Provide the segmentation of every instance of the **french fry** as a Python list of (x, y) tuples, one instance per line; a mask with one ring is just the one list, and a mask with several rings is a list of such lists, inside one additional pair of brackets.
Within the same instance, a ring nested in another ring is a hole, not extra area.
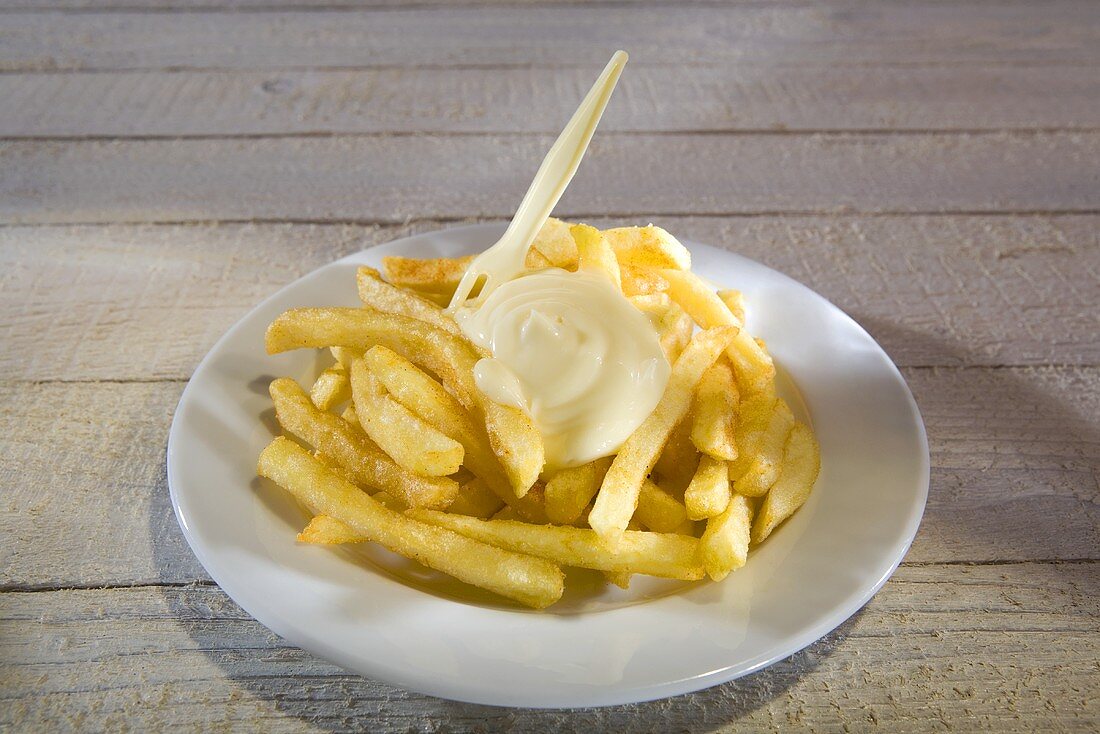
[(706, 572), (714, 581), (720, 581), (731, 571), (742, 567), (746, 563), (750, 538), (750, 525), (753, 518), (749, 499), (739, 495), (734, 495), (723, 512), (717, 516), (710, 519), (700, 541), (700, 550)]
[(572, 525), (581, 517), (589, 503), (596, 494), (611, 462), (611, 457), (604, 457), (577, 467), (564, 469), (557, 472), (547, 480), (545, 492), (545, 512), (551, 522), (561, 525)]
[(476, 478), (462, 484), (457, 497), (447, 509), (447, 512), (485, 519), (492, 516), (505, 506), (503, 501), (490, 489), (483, 480)]
[(281, 437), (276, 439), (261, 453), (257, 470), (260, 476), (270, 479), (297, 497), (300, 501), (341, 522), (362, 536), (394, 552), (469, 583), (536, 608), (544, 608), (559, 599), (563, 591), (564, 576), (557, 566), (545, 560), (500, 549), (446, 529), (416, 521), (386, 508), (354, 485), (333, 474), (297, 444)]
[(644, 227), (627, 227), (605, 230), (603, 234), (621, 264), (638, 267), (659, 268), (669, 268), (689, 270), (691, 266), (690, 252), (674, 237), (663, 229), (652, 224)]
[(653, 469), (658, 476), (661, 486), (679, 493), (684, 491), (694, 476), (700, 459), (698, 452), (690, 438), (690, 432), (692, 424), (691, 416), (689, 415), (678, 423), (670, 435)]
[(621, 289), (621, 275), (619, 265), (614, 253), (599, 230), (588, 225), (577, 224), (572, 226), (568, 229), (576, 244), (578, 270), (585, 270), (601, 274), (608, 278), (614, 285), (616, 289)]
[(701, 520), (715, 517), (725, 510), (730, 500), (731, 493), (727, 463), (704, 454), (700, 459), (696, 472), (685, 492), (684, 499), (688, 518), (692, 520)]
[(517, 511), (513, 506), (505, 505), (490, 518), (494, 520), (522, 521), (522, 519)]
[[(658, 276), (669, 282), (669, 293), (672, 299), (681, 305), (700, 327), (707, 328), (722, 325), (742, 325), (713, 289), (692, 272), (680, 270), (666, 269), (658, 271)], [(774, 391), (775, 367), (769, 354), (746, 332), (741, 330), (727, 351), (738, 378), (747, 393)]]
[(642, 525), (655, 532), (673, 532), (688, 518), (685, 506), (670, 493), (662, 489), (647, 478), (643, 483), (639, 495), (638, 505), (633, 517)]
[(363, 430), (357, 414), (353, 405), (348, 405), (341, 414), (341, 416), (351, 427), (360, 432), (365, 433)]
[(663, 316), (672, 303), (667, 293), (659, 292), (649, 294), (629, 296), (626, 299), (637, 308), (648, 315), (655, 324), (659, 321), (660, 317)]
[(392, 396), (441, 432), (462, 444), (465, 454), (464, 463), (476, 476), (480, 477), (501, 500), (516, 508), (522, 517), (533, 522), (543, 522), (546, 517), (539, 502), (529, 494), (521, 499), (516, 496), (502, 466), (492, 450), (485, 433), (476, 426), (470, 414), (442, 385), (411, 362), (388, 348), (378, 344), (364, 354), (364, 362)]
[(292, 379), (283, 378), (272, 381), (269, 388), (279, 422), (285, 430), (297, 436), (337, 463), (359, 483), (367, 487), (388, 491), (410, 506), (447, 507), (458, 493), (458, 483), (444, 477), (426, 477), (418, 475), (400, 466), (365, 435), (356, 431), (342, 418), (316, 408), (299, 385)]
[(343, 366), (338, 363), (321, 372), (310, 389), (310, 397), (315, 406), (322, 410), (328, 410), (350, 399), (350, 383), (348, 373)]
[(352, 392), (357, 416), (366, 434), (398, 464), (418, 474), (429, 476), (447, 476), (458, 471), (464, 456), (464, 450), (461, 444), (437, 430), (403, 405), (385, 393), (381, 384), (360, 359), (353, 363), (351, 374)]
[(614, 459), (602, 484), (589, 519), (590, 526), (603, 538), (612, 544), (620, 538), (636, 509), (642, 484), (654, 465), (673, 428), (688, 412), (694, 391), (703, 373), (731, 343), (740, 329), (734, 326), (724, 326), (697, 332), (674, 366), (664, 393), (653, 412), (626, 441)]
[(752, 527), (752, 541), (759, 544), (781, 523), (799, 509), (809, 497), (820, 470), (820, 451), (813, 433), (805, 424), (797, 423), (790, 432), (786, 442), (782, 467), (778, 479), (765, 497)]
[(410, 317), (383, 313), (365, 307), (360, 309), (340, 308), (310, 308), (290, 310), (281, 315), (269, 326), (266, 336), (267, 351), (272, 354), (297, 348), (336, 346), (364, 348), (374, 344), (382, 344), (435, 373), (467, 409), (475, 411), (475, 417), (483, 417), (491, 447), (501, 462), (517, 497), (523, 497), (534, 484), (545, 463), (544, 448), (540, 434), (529, 416), (519, 409), (494, 403), (474, 385), (473, 368), (480, 354), (469, 342)]
[(300, 542), (312, 544), (334, 545), (365, 542), (367, 538), (344, 523), (327, 515), (315, 515), (298, 535), (296, 539)]
[(387, 281), (395, 285), (450, 299), (462, 277), (474, 257), (420, 259), (391, 256), (383, 258), (383, 272)]
[(454, 530), (471, 538), (503, 548), (543, 558), (562, 565), (623, 573), (639, 573), (668, 578), (691, 580), (701, 578), (703, 570), (697, 556), (699, 540), (681, 535), (626, 530), (615, 549), (609, 548), (594, 530), (552, 525), (533, 525), (516, 521), (498, 520), (483, 521), (472, 518), (434, 511), (410, 510), (410, 517)]
[(735, 432), (739, 401), (739, 394), (732, 370), (724, 360), (719, 360), (705, 372), (696, 392), (692, 416), (691, 440), (699, 451), (719, 460), (732, 461), (738, 457)]
[(620, 267), (621, 287), (624, 294), (628, 297), (643, 295), (650, 295), (668, 291), (670, 287), (669, 281), (659, 275), (657, 271), (649, 268), (642, 268), (623, 264), (620, 260)]
[(738, 290), (720, 290), (716, 293), (733, 315), (739, 324), (745, 324), (745, 299), (743, 293)]
[(781, 399), (777, 399), (770, 417), (746, 471), (734, 479), (734, 491), (742, 495), (754, 497), (765, 495), (778, 478), (784, 455), (784, 448), (789, 434), (794, 424), (794, 417), (786, 403)]
[(334, 346), (330, 348), (330, 352), (339, 365), (346, 370), (350, 370), (352, 362), (357, 359), (362, 357), (362, 350)]
[(757, 453), (771, 418), (775, 411), (776, 398), (766, 394), (758, 394), (750, 397), (740, 403), (735, 435), (735, 440), (738, 447), (738, 458), (729, 463), (729, 478), (734, 481), (745, 474)]
[[(366, 538), (342, 522), (326, 515), (316, 514), (297, 537), (297, 541), (311, 544), (332, 545), (365, 542)], [(406, 505), (384, 491), (379, 491), (371, 495), (373, 499), (388, 509), (398, 512), (402, 512), (407, 509)], [(345, 476), (338, 465), (332, 463), (320, 454), (314, 457), (332, 473), (355, 485), (355, 482)]]
[(578, 253), (577, 246), (570, 232), (570, 224), (550, 216), (542, 227), (532, 244), (531, 249), (541, 255), (551, 266), (569, 270), (575, 270), (578, 262)]
[(357, 284), (360, 300), (366, 305), (381, 312), (403, 315), (423, 321), (444, 331), (461, 336), (461, 331), (457, 323), (438, 305), (411, 292), (385, 282), (377, 270), (364, 266), (357, 269)]
[(658, 330), (660, 343), (665, 354), (670, 363), (674, 363), (689, 342), (694, 330), (694, 325), (690, 317), (678, 304), (672, 303), (658, 324)]
[(527, 252), (525, 260), (525, 267), (530, 270), (543, 269), (553, 267), (553, 264), (540, 252), (532, 247)]

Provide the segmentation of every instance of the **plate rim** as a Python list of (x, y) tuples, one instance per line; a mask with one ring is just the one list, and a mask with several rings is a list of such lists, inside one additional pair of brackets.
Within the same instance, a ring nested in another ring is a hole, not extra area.
[(409, 678), (394, 671), (364, 670), (361, 659), (343, 654), (340, 649), (304, 633), (265, 607), (258, 613), (238, 599), (246, 594), (236, 580), (228, 577), (192, 532), (181, 505), (178, 472), (174, 465), (182, 429), (181, 411), (197, 381), (208, 370), (215, 357), (252, 315), (281, 298), (285, 292), (325, 270), (339, 265), (359, 262), (364, 254), (379, 247), (399, 247), (409, 241), (470, 231), (502, 232), (507, 223), (472, 223), (426, 231), (375, 244), (319, 266), (290, 281), (251, 307), (214, 342), (192, 373), (176, 405), (169, 431), (166, 454), (167, 483), (174, 515), (193, 554), (222, 591), (255, 620), (291, 644), (361, 676), (428, 695), (475, 704), (546, 709), (560, 709), (640, 703), (701, 690), (752, 674), (799, 652), (839, 627), (868, 603), (896, 571), (910, 549), (926, 510), (931, 469), (927, 431), (920, 410), (905, 378), (884, 348), (848, 313), (806, 285), (780, 271), (739, 253), (686, 239), (681, 239), (690, 251), (704, 250), (750, 261), (810, 296), (821, 306), (839, 316), (873, 344), (904, 394), (913, 419), (920, 452), (919, 477), (915, 477), (919, 490), (910, 507), (903, 532), (893, 546), (890, 562), (874, 583), (865, 587), (864, 593), (852, 594), (815, 624), (804, 628), (775, 650), (708, 671), (660, 683), (592, 688), (597, 694), (584, 699), (539, 701), (516, 695), (481, 696)]

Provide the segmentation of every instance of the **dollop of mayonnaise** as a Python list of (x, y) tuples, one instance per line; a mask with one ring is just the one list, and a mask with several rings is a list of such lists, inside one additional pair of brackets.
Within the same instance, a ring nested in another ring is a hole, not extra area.
[(548, 470), (571, 467), (614, 453), (653, 410), (664, 391), (671, 370), (649, 318), (633, 306), (607, 278), (598, 273), (551, 268), (523, 275), (500, 285), (477, 307), (460, 307), (454, 316), (467, 337), (493, 355), (475, 364), (475, 384), (493, 401), (521, 408), (530, 415), (543, 436)]

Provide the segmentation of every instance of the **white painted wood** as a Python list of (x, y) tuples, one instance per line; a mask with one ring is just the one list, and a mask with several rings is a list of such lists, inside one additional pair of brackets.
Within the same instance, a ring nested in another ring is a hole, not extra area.
[(346, 673), (280, 641), (213, 588), (145, 588), (6, 594), (0, 613), (0, 653), (5, 661), (5, 705), (0, 708), (0, 723), (18, 730), (131, 729), (147, 731), (256, 729), (274, 732), (366, 730), (389, 733), (456, 731), (724, 731), (751, 732), (780, 730), (917, 732), (933, 730), (985, 730), (1001, 732), (1088, 731), (1100, 724), (1100, 672), (1094, 662), (1100, 653), (1099, 590), (1093, 564), (1022, 564), (1018, 565), (903, 567), (864, 611), (816, 644), (761, 673), (701, 692), (645, 704), (565, 712), (502, 709), (455, 703), (413, 694)]
[[(587, 68), (399, 69), (345, 71), (222, 72), (210, 71), (25, 74), (0, 74), (0, 97), (7, 107), (0, 117), (0, 136), (162, 136), (414, 132), (518, 132), (554, 134), (567, 115), (569, 102), (581, 99), (595, 72)], [(856, 130), (963, 130), (1100, 128), (1100, 76), (1092, 66), (880, 66), (845, 68), (807, 64), (770, 68), (734, 64), (707, 66), (633, 66), (621, 80), (599, 130), (607, 131)]]
[[(0, 143), (0, 221), (15, 223), (78, 223), (213, 220), (342, 220), (398, 222), (415, 217), (510, 216), (552, 140), (551, 136), (414, 136), (69, 142), (27, 141)], [(1031, 211), (1096, 211), (1100, 206), (1094, 161), (1100, 158), (1099, 133), (1012, 133), (941, 135), (597, 135), (582, 168), (557, 209), (564, 216), (608, 215), (635, 218), (674, 214)]]
[[(19, 588), (176, 583), (208, 578), (182, 540), (170, 508), (164, 466), (168, 426), (184, 383), (156, 382), (15, 383), (0, 383), (0, 534), (9, 541), (0, 546), (0, 585)], [(967, 562), (1089, 558), (1100, 560), (1100, 505), (1094, 472), (1100, 463), (1100, 435), (1094, 418), (1100, 410), (1100, 368), (947, 369), (927, 368), (904, 371), (926, 420), (932, 449), (932, 488), (922, 528), (906, 560), (913, 562)], [(252, 491), (243, 485), (226, 491)]]
[(692, 4), (625, 8), (601, 4), (572, 7), (480, 7), (237, 13), (5, 13), (0, 70), (227, 69), (410, 66), (530, 65), (592, 66), (597, 72), (615, 47), (630, 50), (633, 66), (731, 63), (766, 66), (811, 62), (824, 66), (871, 66), (887, 64), (1059, 63), (1094, 64), (1100, 59), (1099, 27), (1090, 0), (1055, 0), (1040, 5), (1021, 0), (990, 4), (973, 0), (963, 3), (916, 2), (884, 5), (876, 3), (704, 6)]
[[(1091, 216), (699, 218), (658, 217), (655, 221), (677, 235), (739, 252), (787, 273), (825, 295), (864, 325), (900, 365), (985, 366), (1100, 363), (1100, 316), (1094, 306), (1100, 287), (1100, 217)], [(418, 222), (407, 226), (275, 225), (0, 227), (0, 340), (0, 373), (10, 380), (185, 379), (216, 339), (258, 302), (298, 276), (349, 253), (407, 235), (448, 226), (434, 222)], [(648, 218), (591, 220), (601, 226), (647, 223)]]

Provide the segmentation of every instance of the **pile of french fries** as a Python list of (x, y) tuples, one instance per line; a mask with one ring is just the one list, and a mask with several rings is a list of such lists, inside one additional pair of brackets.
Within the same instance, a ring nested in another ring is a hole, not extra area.
[(600, 230), (550, 219), (526, 258), (529, 268), (583, 269), (605, 274), (653, 323), (673, 370), (664, 393), (651, 415), (635, 430), (616, 455), (552, 473), (544, 471), (544, 451), (538, 430), (523, 410), (490, 402), (474, 385), (473, 366), (486, 354), (464, 337), (444, 308), (470, 260), (385, 258), (383, 274), (365, 266), (356, 273), (362, 308), (308, 308), (288, 310), (270, 325), (265, 340), (269, 354), (302, 348), (330, 349), (335, 363), (318, 375), (308, 392), (290, 377), (272, 381), (270, 391), (280, 425), (289, 437), (277, 437), (261, 454), (257, 471), (290, 492), (314, 517), (298, 537), (300, 542), (324, 544), (371, 542), (474, 585), (538, 609), (551, 605), (563, 595), (563, 566), (596, 569), (624, 589), (634, 573), (681, 580), (720, 579), (746, 563), (750, 545), (760, 543), (807, 500), (819, 470), (819, 450), (811, 429), (797, 420), (775, 389), (775, 367), (763, 343), (744, 331), (744, 298), (736, 291), (716, 291), (690, 271), (690, 253), (673, 237), (655, 225)]

